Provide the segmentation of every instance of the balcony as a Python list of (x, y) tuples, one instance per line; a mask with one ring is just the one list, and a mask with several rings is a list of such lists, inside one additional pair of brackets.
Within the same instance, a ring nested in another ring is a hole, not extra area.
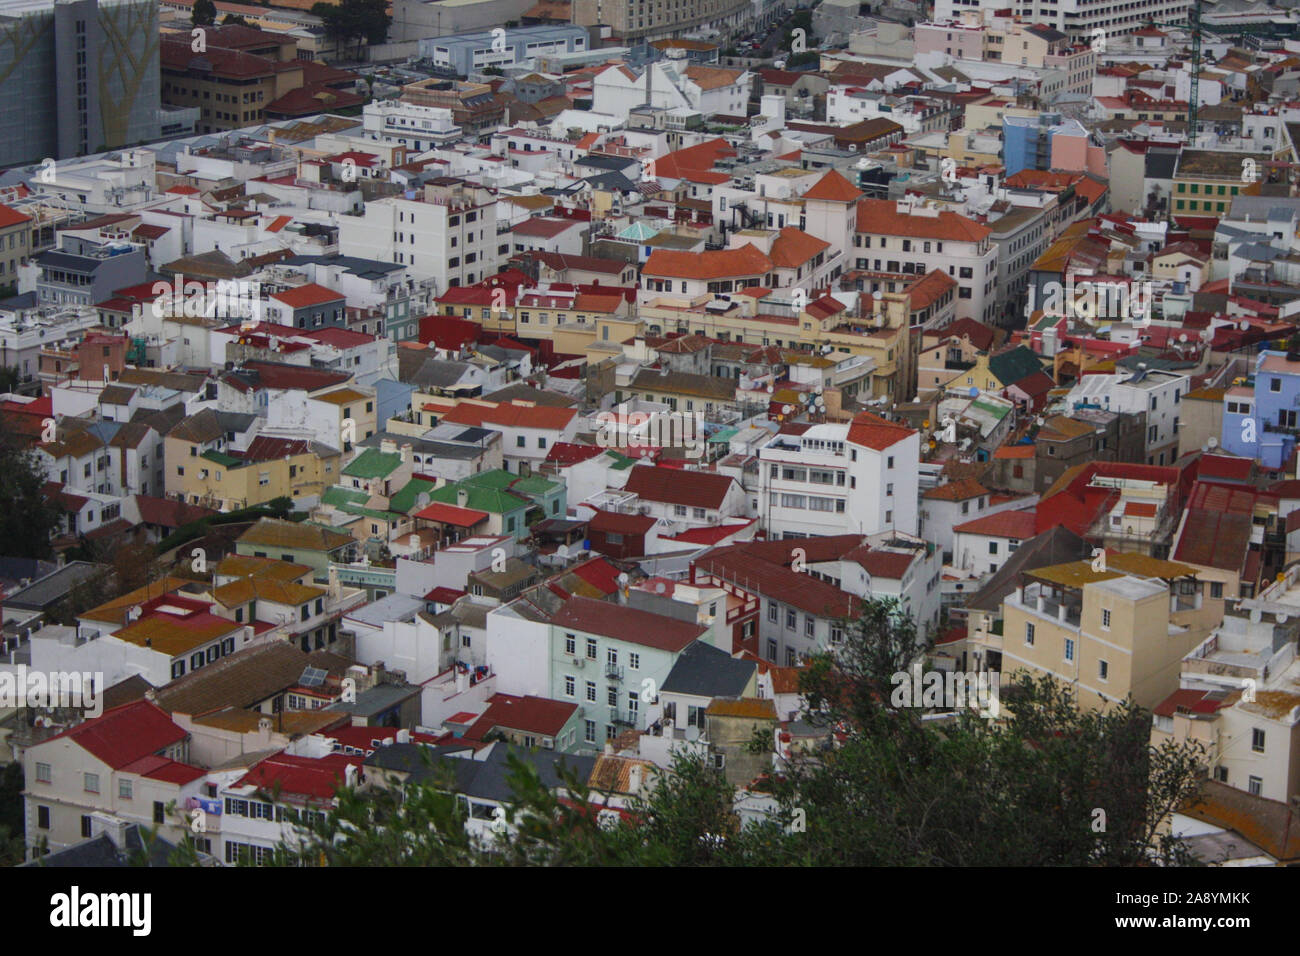
[(609, 710), (609, 720), (611, 724), (637, 728), (639, 723), (640, 711), (627, 711), (612, 707)]
[(622, 681), (624, 674), (624, 668), (614, 664), (607, 663), (605, 667), (605, 678), (615, 681)]

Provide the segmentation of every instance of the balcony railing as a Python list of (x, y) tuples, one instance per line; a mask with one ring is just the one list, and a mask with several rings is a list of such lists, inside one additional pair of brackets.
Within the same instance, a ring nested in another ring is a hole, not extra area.
[(607, 663), (605, 667), (605, 675), (607, 679), (618, 681), (622, 680), (624, 675), (624, 671), (623, 667), (613, 664)]

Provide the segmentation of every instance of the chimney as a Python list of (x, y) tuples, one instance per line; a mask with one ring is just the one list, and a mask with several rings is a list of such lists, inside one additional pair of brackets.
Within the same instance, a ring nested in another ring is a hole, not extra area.
[(466, 489), (461, 488), (457, 490), (457, 505), (463, 508), (468, 507), (469, 494)]
[(380, 449), (382, 453), (398, 453), (398, 448), (396, 442), (391, 439), (386, 438), (381, 441)]
[(633, 794), (639, 794), (642, 787), (642, 781), (643, 769), (640, 764), (633, 764), (630, 769), (629, 774), (629, 791)]
[(404, 443), (400, 448), (401, 461), (408, 464), (411, 463), (413, 455), (413, 446), (409, 443)]
[(399, 729), (396, 734), (396, 742), (400, 744), (406, 744), (410, 743), (411, 737), (409, 729)]

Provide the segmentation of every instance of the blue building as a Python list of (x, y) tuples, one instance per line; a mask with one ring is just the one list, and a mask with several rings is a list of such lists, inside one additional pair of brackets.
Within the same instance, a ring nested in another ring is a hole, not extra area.
[(520, 27), (499, 27), (500, 33), (485, 31), (421, 39), (419, 43), (420, 57), (433, 61), (436, 66), (452, 69), (460, 76), (467, 77), (492, 66), (503, 68), (526, 65), (535, 58), (549, 55), (587, 52), (589, 35), (585, 28), (571, 25), (539, 25)]
[(1026, 169), (1047, 171), (1052, 168), (1052, 137), (1059, 134), (1086, 137), (1088, 132), (1077, 120), (1063, 118), (1059, 113), (1044, 112), (1035, 117), (1003, 116), (1003, 162), (1006, 168), (1006, 177)]
[(1267, 469), (1281, 468), (1295, 451), (1297, 436), (1300, 432), (1300, 357), (1277, 351), (1261, 351), (1257, 357), (1254, 376), (1236, 384), (1226, 393), (1221, 444), (1225, 449), (1235, 454), (1256, 459)]

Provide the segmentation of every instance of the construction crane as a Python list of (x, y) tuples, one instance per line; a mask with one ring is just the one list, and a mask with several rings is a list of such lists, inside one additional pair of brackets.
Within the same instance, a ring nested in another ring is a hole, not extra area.
[(1201, 16), (1202, 0), (1192, 0), (1186, 24), (1173, 22), (1151, 21), (1151, 25), (1189, 29), (1192, 35), (1191, 58), (1191, 76), (1189, 102), (1187, 117), (1188, 127), (1188, 146), (1195, 149), (1198, 131), (1199, 77), (1201, 66)]

